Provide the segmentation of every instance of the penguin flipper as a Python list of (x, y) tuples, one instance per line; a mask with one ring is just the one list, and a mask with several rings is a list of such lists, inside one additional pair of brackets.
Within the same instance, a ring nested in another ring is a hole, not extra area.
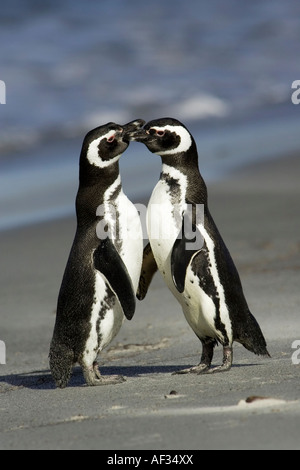
[(173, 281), (177, 289), (180, 293), (184, 293), (185, 285), (186, 274), (187, 268), (191, 261), (192, 257), (196, 254), (198, 250), (194, 251), (195, 250), (186, 250), (186, 241), (187, 241), (184, 237), (181, 239), (177, 239), (174, 244), (172, 251), (171, 260), (171, 270)]
[(137, 295), (138, 300), (142, 300), (145, 298), (154, 275), (158, 271), (158, 267), (153, 254), (150, 243), (148, 243), (144, 249), (143, 256), (143, 260)]
[(187, 268), (195, 254), (199, 253), (202, 249), (204, 240), (202, 235), (196, 225), (192, 221), (191, 215), (187, 212), (183, 217), (182, 228), (173, 246), (171, 256), (171, 273), (175, 286), (180, 293), (184, 293)]
[(136, 306), (135, 294), (130, 276), (124, 263), (111, 240), (108, 236), (104, 241), (103, 239), (94, 253), (94, 265), (96, 269), (104, 275), (113, 291), (114, 291), (121, 305), (125, 315), (128, 320), (131, 320), (134, 314)]

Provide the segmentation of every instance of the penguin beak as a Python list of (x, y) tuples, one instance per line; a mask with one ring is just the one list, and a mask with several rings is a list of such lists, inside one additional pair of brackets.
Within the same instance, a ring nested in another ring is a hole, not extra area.
[(144, 142), (145, 142), (146, 139), (148, 139), (149, 135), (146, 133), (144, 129), (136, 129), (132, 130), (126, 134), (126, 138), (131, 141)]
[(130, 137), (133, 135), (140, 129), (144, 126), (146, 122), (145, 121), (141, 119), (137, 119), (137, 120), (132, 121), (122, 126), (123, 128), (123, 140), (127, 141), (134, 140)]

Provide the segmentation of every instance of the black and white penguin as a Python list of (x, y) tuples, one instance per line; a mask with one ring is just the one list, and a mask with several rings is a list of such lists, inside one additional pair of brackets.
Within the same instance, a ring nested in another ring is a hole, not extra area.
[(130, 143), (126, 138), (126, 133), (142, 127), (145, 122), (140, 119), (123, 126), (112, 123), (96, 128), (88, 133), (83, 142), (80, 158), (79, 188), (76, 199), (77, 229), (63, 278), (58, 299), (56, 321), (49, 355), (51, 372), (57, 386), (63, 388), (68, 385), (74, 363), (80, 363), (87, 385), (100, 385), (120, 383), (125, 379), (120, 376), (101, 376), (96, 359), (99, 352), (109, 344), (119, 331), (125, 317), (130, 320), (135, 312), (136, 296), (141, 269), (143, 252), (143, 236), (139, 213), (123, 192), (119, 170), (119, 159)]
[[(147, 230), (150, 244), (145, 247), (143, 265), (138, 294), (140, 301), (145, 297), (152, 278), (157, 269), (161, 272), (167, 285), (181, 305), (187, 321), (202, 343), (203, 349), (200, 365), (182, 370), (176, 373), (201, 373), (225, 371), (231, 369), (233, 358), (233, 341), (239, 342), (246, 348), (257, 355), (269, 355), (264, 337), (256, 320), (249, 310), (243, 291), (239, 275), (229, 252), (208, 209), (207, 187), (199, 171), (197, 148), (194, 139), (186, 127), (177, 120), (168, 117), (148, 122), (143, 129), (135, 131), (131, 135), (131, 139), (145, 144), (151, 152), (160, 155), (162, 160), (162, 170), (159, 181), (153, 191), (147, 210)], [(222, 344), (224, 354), (222, 366), (211, 368), (214, 350), (217, 343)]]

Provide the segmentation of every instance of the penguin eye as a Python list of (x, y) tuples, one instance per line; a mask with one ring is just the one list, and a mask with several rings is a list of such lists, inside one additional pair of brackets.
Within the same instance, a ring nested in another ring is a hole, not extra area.
[(165, 135), (165, 131), (163, 130), (158, 129), (154, 128), (151, 128), (145, 132), (149, 135), (155, 136), (162, 137)]
[(113, 135), (107, 139), (107, 142), (110, 143), (114, 142), (115, 138), (115, 135)]

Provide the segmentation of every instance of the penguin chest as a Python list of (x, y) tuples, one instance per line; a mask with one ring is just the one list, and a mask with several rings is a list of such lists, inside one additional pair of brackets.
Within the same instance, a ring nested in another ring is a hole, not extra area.
[(215, 306), (211, 299), (200, 286), (198, 276), (191, 270), (191, 264), (187, 267), (185, 287), (184, 292), (180, 293), (175, 286), (171, 270), (171, 263), (172, 251), (175, 243), (182, 228), (182, 219), (181, 215), (187, 206), (178, 198), (174, 206), (174, 199), (169, 187), (161, 180), (156, 187), (150, 200), (147, 213), (147, 224), (148, 234), (151, 246), (158, 268), (162, 275), (168, 287), (182, 307), (185, 316), (188, 323), (195, 333), (200, 337), (207, 337), (215, 336)]
[[(207, 337), (212, 337), (218, 339), (219, 333), (216, 327), (216, 306), (212, 298), (205, 290), (199, 281), (199, 278), (192, 270), (190, 265), (187, 270), (185, 288), (184, 292), (180, 295), (177, 291), (177, 297), (182, 307), (187, 322), (200, 339), (204, 339)], [(223, 335), (219, 338), (223, 341)]]
[[(138, 285), (141, 269), (143, 253), (143, 244), (142, 229), (138, 212), (135, 207), (121, 191), (117, 198), (111, 199), (107, 198), (104, 204), (98, 208), (97, 215), (101, 215), (101, 219), (97, 227), (97, 235), (99, 239), (105, 238), (108, 234), (115, 249), (125, 266), (135, 294)], [(92, 355), (106, 347), (118, 333), (124, 320), (124, 313), (120, 302), (117, 296), (106, 277), (98, 270), (94, 268), (94, 294), (92, 308), (90, 316), (90, 331), (88, 340), (86, 344), (86, 351)]]
[[(228, 309), (226, 303), (224, 290), (221, 280), (216, 258), (216, 249), (214, 240), (205, 228), (204, 221), (197, 224), (197, 230), (200, 235), (205, 247), (205, 256), (201, 250), (195, 254), (186, 268), (184, 288), (184, 292), (179, 292), (174, 282), (171, 267), (172, 252), (176, 241), (182, 230), (182, 215), (188, 207), (185, 201), (186, 191), (186, 185), (183, 177), (177, 171), (176, 176), (178, 183), (178, 189), (171, 182), (171, 177), (162, 178), (154, 190), (150, 200), (147, 215), (147, 222), (148, 234), (152, 250), (159, 270), (163, 276), (167, 285), (182, 307), (187, 321), (199, 338), (213, 337), (223, 343), (232, 342), (232, 327)], [(193, 258), (199, 255), (197, 270), (193, 263)]]
[(139, 214), (135, 206), (124, 196), (119, 204), (121, 219), (125, 213), (126, 218), (123, 226), (122, 224), (122, 220), (120, 222), (121, 231), (120, 231), (122, 246), (121, 244), (120, 255), (127, 268), (133, 284), (134, 291), (136, 292), (138, 287), (143, 259), (143, 236), (141, 223)]
[[(95, 272), (95, 277), (94, 296), (91, 317), (91, 329), (88, 342), (90, 342), (90, 349), (100, 351), (106, 347), (118, 333), (123, 323), (124, 319), (123, 311), (120, 305), (105, 279), (100, 272)], [(86, 349), (89, 350), (89, 346), (88, 343)]]
[(126, 267), (135, 291), (137, 290), (141, 269), (143, 254), (143, 236), (141, 223), (139, 214), (136, 208), (121, 190), (119, 194), (115, 199), (111, 199), (108, 194), (104, 206), (104, 225), (108, 228), (110, 235), (115, 247)]
[(216, 250), (214, 241), (203, 225), (196, 226), (203, 236), (204, 244), (203, 248), (192, 259), (187, 269), (185, 283), (185, 288), (180, 300), (185, 316), (188, 322), (197, 335), (201, 338), (210, 337), (215, 338), (223, 344), (231, 343), (233, 338), (231, 321), (224, 291), (216, 258)]
[(186, 205), (183, 198), (178, 196), (179, 191), (172, 187), (164, 180), (160, 180), (153, 192), (148, 206), (147, 215), (147, 231), (152, 250), (159, 270), (163, 276), (169, 288), (173, 291), (173, 284), (171, 272), (171, 257), (174, 244), (181, 230), (182, 224), (182, 219), (181, 214), (185, 209)]

